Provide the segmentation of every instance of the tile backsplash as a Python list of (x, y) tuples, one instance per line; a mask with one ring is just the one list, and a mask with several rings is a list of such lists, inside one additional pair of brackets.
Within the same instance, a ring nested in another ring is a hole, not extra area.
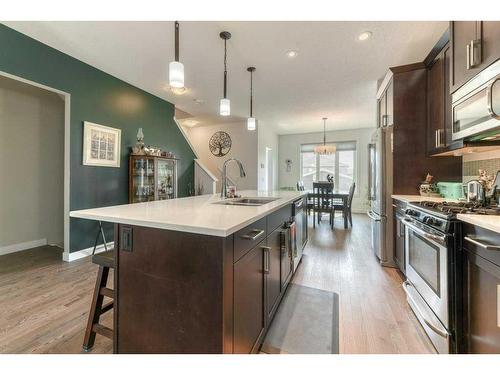
[(473, 154), (464, 156), (463, 160), (462, 169), (462, 175), (464, 183), (477, 178), (479, 174), (478, 170), (481, 169), (486, 170), (488, 174), (495, 175), (498, 170), (500, 170), (500, 151), (493, 151), (495, 152), (490, 152)]

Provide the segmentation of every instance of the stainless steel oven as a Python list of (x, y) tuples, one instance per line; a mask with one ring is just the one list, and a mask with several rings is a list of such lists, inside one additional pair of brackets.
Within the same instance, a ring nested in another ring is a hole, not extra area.
[(447, 235), (409, 217), (405, 217), (404, 221), (405, 227), (405, 260), (407, 281), (403, 285), (409, 303), (439, 353), (449, 353), (451, 335), (449, 329), (448, 272), (448, 258)]
[(498, 61), (489, 66), (464, 85), (452, 95), (452, 113), (453, 119), (452, 136), (453, 140), (466, 139), (475, 141), (480, 140), (495, 140), (499, 139), (500, 131), (500, 59)]

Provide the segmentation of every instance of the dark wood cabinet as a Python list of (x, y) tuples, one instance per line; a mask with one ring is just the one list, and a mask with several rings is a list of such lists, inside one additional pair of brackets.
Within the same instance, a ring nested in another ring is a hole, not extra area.
[(428, 155), (434, 155), (446, 152), (455, 147), (452, 138), (452, 123), (451, 94), (449, 88), (451, 53), (450, 45), (446, 44), (444, 48), (440, 51), (434, 60), (428, 68), (427, 83), (427, 151)]
[(265, 327), (264, 312), (264, 278), (263, 265), (264, 263), (265, 239), (261, 244), (257, 245), (238, 261), (234, 265), (234, 334), (233, 353), (246, 354), (251, 353), (263, 332)]
[(500, 243), (500, 234), (469, 224), (463, 224), (462, 254), (463, 274), (462, 280), (463, 292), (463, 331), (461, 343), (461, 351), (468, 353), (493, 353), (500, 354), (500, 252), (498, 247)]
[(267, 238), (267, 267), (265, 282), (265, 293), (267, 321), (271, 320), (278, 305), (281, 289), (281, 229), (276, 229)]
[(452, 54), (451, 77), (450, 85), (451, 93), (455, 91), (481, 71), (499, 58), (500, 58), (500, 21), (452, 21), (450, 25), (452, 49)]

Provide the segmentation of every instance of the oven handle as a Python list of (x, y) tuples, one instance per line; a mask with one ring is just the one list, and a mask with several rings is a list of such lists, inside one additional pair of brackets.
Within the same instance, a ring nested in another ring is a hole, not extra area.
[(446, 235), (439, 236), (439, 235), (430, 234), (426, 232), (412, 224), (414, 220), (410, 220), (406, 218), (404, 220), (406, 226), (408, 227), (415, 232), (421, 235), (427, 239), (435, 241), (440, 243), (441, 244), (445, 244)]
[(422, 319), (427, 326), (433, 331), (437, 334), (445, 338), (449, 338), (449, 333), (433, 325), (425, 316), (425, 315), (420, 308), (418, 304), (413, 298), (407, 288), (410, 283), (406, 280), (402, 285), (403, 288), (406, 294), (408, 299), (410, 299), (416, 309), (418, 314), (422, 317)]

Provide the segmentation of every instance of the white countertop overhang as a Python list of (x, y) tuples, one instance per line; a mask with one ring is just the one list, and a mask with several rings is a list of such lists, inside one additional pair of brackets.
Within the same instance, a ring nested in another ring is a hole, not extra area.
[(89, 209), (70, 211), (70, 217), (115, 223), (171, 230), (222, 237), (226, 237), (265, 216), (304, 196), (307, 192), (293, 191), (260, 191), (250, 190), (237, 192), (244, 197), (273, 197), (279, 199), (259, 206), (248, 206), (213, 204), (222, 200), (219, 195), (206, 195), (166, 200)]

